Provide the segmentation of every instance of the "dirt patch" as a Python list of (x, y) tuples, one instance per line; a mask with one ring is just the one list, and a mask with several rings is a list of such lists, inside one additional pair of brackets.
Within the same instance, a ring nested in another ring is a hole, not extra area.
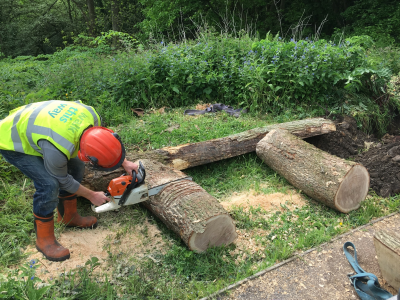
[(357, 128), (356, 122), (352, 117), (344, 116), (335, 120), (338, 131), (306, 139), (306, 141), (329, 153), (344, 159), (350, 159), (360, 163), (365, 166), (370, 174), (371, 179), (370, 186), (377, 194), (383, 197), (388, 197), (400, 193), (400, 136), (395, 136), (387, 134), (379, 140), (373, 136), (367, 135)]
[[(289, 190), (287, 194), (282, 193), (262, 194), (256, 193), (253, 189), (248, 192), (240, 193), (233, 193), (231, 196), (220, 203), (227, 211), (231, 211), (235, 207), (241, 207), (246, 211), (248, 211), (250, 207), (258, 208), (259, 207), (267, 211), (264, 217), (269, 219), (269, 212), (273, 213), (277, 211), (282, 211), (285, 209), (280, 205), (285, 205), (288, 209), (293, 210), (307, 204), (307, 202), (300, 194), (293, 190)], [(236, 247), (231, 254), (233, 256), (237, 255), (236, 263), (246, 260), (247, 255), (257, 255), (261, 258), (265, 258), (264, 248), (261, 243), (258, 237), (267, 236), (271, 231), (259, 228), (255, 228), (250, 231), (243, 229), (237, 229), (238, 238), (235, 242)]]
[[(151, 224), (147, 222), (125, 233), (121, 232), (121, 228), (118, 224), (111, 229), (99, 226), (96, 230), (87, 230), (67, 229), (62, 233), (58, 239), (59, 243), (70, 250), (71, 258), (63, 262), (51, 262), (44, 258), (42, 254), (37, 251), (33, 245), (28, 247), (25, 252), (32, 253), (28, 258), (29, 261), (34, 260), (38, 262), (38, 270), (35, 274), (41, 279), (47, 281), (55, 279), (64, 273), (65, 274), (85, 266), (85, 263), (92, 257), (98, 257), (100, 264), (105, 264), (109, 258), (108, 250), (115, 255), (120, 255), (127, 254), (131, 257), (143, 257), (153, 252), (162, 253), (166, 251), (166, 245), (162, 238), (161, 232), (156, 225)], [(102, 267), (103, 273), (108, 268)]]
[(268, 194), (258, 194), (254, 191), (250, 191), (245, 193), (234, 193), (227, 199), (220, 204), (229, 211), (233, 206), (242, 207), (246, 210), (251, 207), (260, 207), (268, 211), (272, 211), (283, 210), (281, 205), (286, 205), (289, 209), (293, 209), (304, 206), (306, 202), (299, 193), (290, 190), (289, 194), (278, 193)]
[[(369, 171), (371, 180), (370, 182), (370, 186), (379, 196), (386, 197), (400, 193), (400, 137), (393, 137), (386, 146), (381, 143), (378, 143), (372, 146), (367, 152), (357, 155), (354, 160), (364, 165)], [(387, 141), (390, 136), (386, 136)]]
[(354, 118), (346, 116), (339, 116), (335, 121), (337, 131), (326, 134), (305, 139), (307, 142), (312, 144), (318, 148), (331, 154), (342, 158), (347, 159), (356, 155), (363, 149), (368, 146), (369, 143), (378, 141), (375, 137), (366, 134), (357, 128), (357, 124)]
[(116, 234), (109, 230), (104, 228), (100, 228), (97, 230), (72, 230), (63, 232), (58, 239), (59, 243), (70, 250), (71, 258), (63, 262), (51, 262), (44, 258), (44, 256), (36, 250), (35, 246), (32, 245), (27, 248), (26, 253), (34, 253), (28, 257), (29, 260), (34, 260), (39, 262), (39, 269), (36, 273), (37, 276), (43, 280), (55, 279), (63, 273), (67, 273), (75, 269), (80, 268), (85, 266), (86, 261), (93, 257), (97, 257), (102, 262), (106, 261), (108, 254), (103, 249), (106, 239)]

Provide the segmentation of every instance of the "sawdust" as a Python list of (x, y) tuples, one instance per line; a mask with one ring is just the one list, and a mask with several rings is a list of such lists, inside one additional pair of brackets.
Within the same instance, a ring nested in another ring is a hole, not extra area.
[(44, 258), (42, 254), (37, 251), (34, 245), (29, 246), (25, 252), (32, 253), (28, 258), (28, 261), (36, 260), (38, 268), (36, 276), (45, 281), (56, 279), (63, 274), (67, 274), (85, 266), (85, 263), (93, 257), (97, 257), (102, 265), (101, 269), (105, 272), (110, 269), (106, 267), (109, 256), (108, 251), (114, 255), (119, 255), (121, 258), (125, 254), (131, 257), (143, 257), (148, 253), (164, 253), (167, 248), (160, 231), (157, 226), (149, 223), (146, 220), (143, 224), (139, 225), (125, 233), (121, 232), (122, 227), (117, 223), (112, 229), (101, 226), (94, 230), (67, 229), (61, 233), (58, 239), (59, 243), (70, 250), (71, 258), (63, 262), (51, 262)]
[[(283, 205), (289, 209), (292, 210), (299, 208), (307, 204), (307, 202), (299, 193), (294, 190), (289, 190), (287, 194), (282, 193), (262, 194), (257, 193), (253, 190), (241, 193), (233, 193), (231, 196), (220, 203), (227, 211), (231, 211), (235, 207), (242, 207), (246, 212), (251, 207), (257, 208), (260, 207), (266, 211), (264, 217), (269, 218), (271, 214), (277, 211), (282, 211), (285, 209), (280, 205)], [(236, 248), (232, 251), (231, 255), (239, 255), (235, 262), (238, 263), (245, 259), (248, 254), (259, 256), (261, 258), (265, 258), (264, 248), (259, 237), (266, 237), (271, 231), (259, 228), (257, 228), (250, 231), (245, 229), (237, 229), (238, 238), (235, 242)]]
[(162, 254), (166, 252), (167, 246), (165, 242), (162, 238), (162, 234), (156, 225), (151, 224), (146, 220), (143, 226), (134, 229), (142, 232), (130, 232), (123, 237), (119, 246), (115, 246), (121, 252), (126, 253), (135, 254), (139, 257), (142, 257), (146, 255), (146, 253), (151, 253), (156, 252)]
[(289, 191), (289, 194), (278, 193), (268, 194), (258, 194), (253, 190), (243, 193), (234, 193), (227, 199), (220, 204), (227, 210), (231, 210), (233, 206), (239, 207), (243, 207), (246, 211), (251, 207), (260, 207), (267, 211), (275, 211), (279, 210), (283, 211), (281, 205), (285, 205), (287, 207), (292, 210), (303, 206), (307, 203), (300, 194), (295, 191)]

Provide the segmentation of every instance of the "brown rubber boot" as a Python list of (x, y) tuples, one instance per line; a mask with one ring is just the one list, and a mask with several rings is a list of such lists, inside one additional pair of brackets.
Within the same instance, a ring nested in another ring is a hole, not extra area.
[(57, 209), (58, 211), (58, 217), (57, 222), (65, 224), (68, 227), (88, 228), (95, 229), (97, 226), (97, 218), (93, 216), (83, 217), (80, 216), (77, 211), (77, 194), (73, 194), (68, 196), (63, 197), (59, 197), (59, 201)]
[(54, 219), (52, 214), (50, 217), (40, 217), (34, 214), (34, 226), (36, 234), (36, 246), (37, 250), (43, 254), (48, 260), (53, 261), (63, 261), (70, 258), (70, 254), (69, 250), (65, 248), (57, 242), (54, 233)]

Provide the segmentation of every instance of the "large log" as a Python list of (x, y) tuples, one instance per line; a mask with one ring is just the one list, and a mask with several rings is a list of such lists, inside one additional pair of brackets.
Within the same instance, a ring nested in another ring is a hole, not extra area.
[(142, 161), (146, 171), (146, 177), (145, 184), (147, 184), (149, 189), (169, 182), (157, 195), (151, 196), (149, 200), (141, 203), (164, 223), (169, 228), (179, 235), (188, 247), (195, 252), (202, 252), (213, 246), (227, 245), (233, 242), (237, 237), (236, 229), (233, 221), (228, 212), (219, 203), (217, 199), (207, 193), (204, 189), (194, 182), (190, 180), (185, 180), (175, 181), (188, 176), (182, 172), (168, 167), (158, 162), (144, 159)]
[[(335, 124), (331, 120), (319, 118), (302, 120), (271, 125), (265, 127), (253, 129), (221, 138), (195, 143), (181, 145), (174, 147), (166, 147), (159, 149), (142, 153), (134, 152), (127, 153), (127, 159), (134, 161), (145, 158), (160, 162), (175, 169), (180, 170), (195, 166), (201, 165), (244, 154), (255, 151), (257, 143), (270, 131), (274, 129), (285, 129), (297, 136), (303, 138), (319, 135), (331, 132), (336, 130)], [(118, 176), (124, 172), (122, 168), (108, 173), (94, 170), (89, 167), (86, 172), (85, 177), (82, 184), (94, 190), (106, 190), (108, 184), (110, 180)]]
[(400, 233), (393, 231), (386, 230), (382, 230), (375, 233), (374, 238), (374, 244), (377, 256), (380, 269), (383, 277), (387, 282), (390, 285), (398, 291), (400, 288)]
[(294, 186), (299, 189), (312, 198), (327, 205), (341, 212), (347, 213), (358, 208), (367, 195), (368, 192), (370, 179), (369, 174), (365, 167), (357, 163), (345, 160), (329, 154), (302, 140), (285, 130), (278, 129), (273, 130), (262, 139), (257, 145), (256, 151), (258, 156), (269, 166), (289, 181)]
[(178, 170), (188, 169), (187, 168), (205, 164), (240, 155), (255, 151), (257, 143), (270, 131), (274, 129), (285, 129), (289, 131), (293, 134), (302, 138), (306, 138), (331, 132), (336, 130), (335, 123), (328, 119), (315, 118), (270, 125), (265, 127), (257, 128), (249, 130), (236, 134), (230, 135), (226, 137), (195, 143), (190, 143), (172, 147), (166, 147), (143, 154), (135, 153), (130, 153), (126, 156), (133, 161), (137, 159), (144, 158), (154, 159)]

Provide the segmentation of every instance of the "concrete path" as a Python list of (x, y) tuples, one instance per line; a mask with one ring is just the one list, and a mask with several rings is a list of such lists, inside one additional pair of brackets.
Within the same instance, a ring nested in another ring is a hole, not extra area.
[(214, 299), (228, 300), (233, 299), (259, 300), (263, 299), (286, 300), (316, 300), (327, 299), (332, 300), (359, 299), (353, 287), (348, 279), (346, 274), (354, 272), (345, 256), (342, 248), (344, 243), (349, 240), (355, 245), (360, 266), (366, 271), (378, 276), (380, 284), (393, 295), (398, 293), (385, 282), (381, 275), (373, 242), (374, 232), (381, 230), (395, 230), (400, 231), (400, 214), (395, 214), (371, 225), (363, 226), (315, 249), (286, 263), (276, 268), (273, 267), (262, 275), (251, 280), (247, 280), (236, 286), (232, 286), (225, 294), (215, 295)]

